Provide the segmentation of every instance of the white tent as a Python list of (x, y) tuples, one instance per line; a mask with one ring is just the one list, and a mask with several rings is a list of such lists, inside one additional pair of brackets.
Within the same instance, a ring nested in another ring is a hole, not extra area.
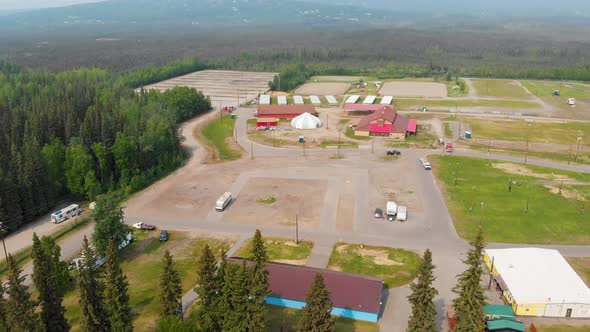
[(291, 126), (297, 129), (315, 129), (321, 127), (321, 120), (317, 117), (306, 112), (292, 119), (291, 124)]

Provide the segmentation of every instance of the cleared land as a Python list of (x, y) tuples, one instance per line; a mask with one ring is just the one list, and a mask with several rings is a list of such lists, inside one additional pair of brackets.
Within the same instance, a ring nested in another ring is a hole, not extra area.
[[(183, 290), (187, 291), (196, 284), (196, 271), (198, 267), (200, 254), (206, 243), (212, 248), (214, 254), (219, 256), (222, 248), (228, 250), (233, 241), (223, 238), (202, 238), (198, 234), (177, 232), (170, 232), (170, 239), (166, 242), (160, 242), (157, 232), (136, 232), (137, 240), (128, 247), (122, 251), (121, 266), (128, 279), (129, 287), (130, 304), (134, 315), (134, 329), (138, 331), (146, 331), (154, 329), (156, 321), (159, 317), (160, 308), (158, 295), (159, 287), (159, 276), (163, 267), (162, 258), (165, 250), (170, 250), (175, 260), (175, 267), (180, 274)], [(67, 293), (64, 299), (64, 304), (66, 308), (66, 317), (72, 326), (72, 331), (80, 331), (80, 309), (78, 304), (79, 292), (77, 288)]]
[(397, 81), (393, 82), (385, 82), (379, 91), (379, 95), (383, 96), (390, 95), (396, 97), (426, 97), (441, 98), (447, 96), (447, 89), (446, 84), (430, 82), (414, 82)]
[[(315, 229), (319, 227), (322, 204), (326, 191), (327, 181), (317, 180), (305, 180), (274, 178), (252, 177), (246, 183), (235, 201), (225, 213), (224, 219), (228, 222), (245, 224), (295, 226), (295, 216), (298, 215), (299, 227), (303, 229)], [(261, 198), (271, 196), (276, 198), (276, 202), (272, 204), (266, 204), (258, 202)]]
[(460, 107), (487, 107), (510, 108), (537, 108), (541, 106), (537, 103), (528, 101), (510, 100), (493, 100), (479, 99), (475, 100), (453, 99), (441, 100), (419, 99), (403, 99), (399, 98), (394, 100), (394, 103), (397, 108), (404, 108), (425, 106), (428, 107), (445, 107), (449, 108)]
[[(267, 253), (270, 261), (298, 265), (305, 265), (313, 247), (313, 243), (309, 241), (300, 241), (297, 245), (293, 240), (281, 238), (271, 238), (265, 237), (264, 240)], [(236, 256), (250, 259), (252, 251), (252, 239), (250, 239), (233, 255)]]
[(581, 133), (585, 139), (590, 137), (590, 123), (573, 122), (567, 123), (531, 122), (516, 120), (497, 121), (489, 120), (482, 120), (470, 118), (461, 119), (471, 126), (473, 137), (488, 138), (515, 141), (522, 141), (537, 142), (567, 144), (573, 144), (577, 143), (577, 138)]
[[(300, 319), (301, 311), (296, 309), (286, 308), (269, 305), (267, 307), (269, 310), (267, 317), (267, 331), (272, 332), (295, 332), (296, 330), (297, 323)], [(375, 323), (354, 320), (341, 317), (335, 317), (335, 331), (342, 332), (379, 332), (379, 326)]]
[(379, 247), (365, 246), (340, 243), (335, 246), (329, 259), (328, 268), (334, 270), (366, 275), (383, 278), (385, 282), (385, 287), (390, 288), (397, 287), (408, 283), (414, 279), (418, 271), (418, 266), (420, 262), (420, 257), (416, 254), (408, 250), (385, 247)]
[(471, 239), (476, 232), (478, 225), (482, 224), (486, 234), (486, 240), (490, 242), (556, 244), (586, 244), (590, 239), (590, 225), (585, 221), (588, 219), (587, 202), (590, 198), (590, 175), (532, 166), (508, 163), (491, 160), (449, 156), (430, 156), (434, 172), (441, 185), (458, 234), (463, 238)]
[(560, 97), (556, 96), (553, 98), (563, 100), (564, 104), (566, 98), (577, 98), (590, 99), (590, 85), (570, 82), (542, 81), (522, 81), (522, 84), (533, 94), (540, 97), (552, 97), (555, 90), (560, 90)]
[(530, 95), (519, 85), (517, 81), (507, 80), (478, 79), (477, 79), (470, 79), (476, 91), (479, 96), (499, 97), (514, 98), (530, 98)]
[(349, 83), (329, 82), (321, 82), (317, 83), (307, 83), (297, 88), (294, 92), (294, 94), (307, 95), (320, 95), (322, 100), (324, 95), (342, 95), (349, 89), (350, 85)]
[(241, 154), (238, 150), (238, 146), (231, 141), (233, 139), (235, 122), (236, 120), (231, 118), (230, 116), (224, 116), (220, 119), (218, 118), (210, 122), (203, 127), (201, 131), (208, 144), (210, 144), (215, 151), (213, 158), (214, 160), (227, 161), (236, 160), (240, 158)]

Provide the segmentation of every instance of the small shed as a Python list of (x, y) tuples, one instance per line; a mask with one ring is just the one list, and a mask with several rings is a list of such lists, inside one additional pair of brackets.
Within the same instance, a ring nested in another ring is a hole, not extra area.
[(501, 319), (499, 320), (492, 320), (487, 322), (487, 331), (494, 332), (526, 332), (525, 326), (522, 322), (506, 319)]
[(261, 117), (257, 118), (257, 127), (276, 127), (277, 123), (277, 119), (276, 118), (266, 117)]
[(416, 135), (417, 131), (417, 120), (413, 119), (409, 119), (408, 122), (407, 133), (410, 135)]

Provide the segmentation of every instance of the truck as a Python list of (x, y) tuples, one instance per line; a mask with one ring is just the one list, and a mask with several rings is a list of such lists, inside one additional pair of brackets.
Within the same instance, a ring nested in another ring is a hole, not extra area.
[(429, 162), (426, 158), (420, 158), (419, 160), (422, 165), (423, 166), (425, 170), (431, 170), (431, 166)]
[(149, 231), (157, 229), (155, 225), (147, 224), (140, 222), (138, 223), (133, 224), (133, 227), (137, 229), (143, 230), (147, 230)]
[(445, 152), (449, 153), (453, 151), (453, 144), (451, 143), (447, 143), (445, 147)]
[(397, 214), (396, 219), (399, 221), (406, 221), (407, 219), (407, 207), (403, 206), (398, 206), (397, 210)]
[(387, 218), (389, 221), (393, 221), (394, 220), (397, 213), (397, 204), (393, 201), (388, 201), (386, 207), (386, 212)]
[(215, 210), (220, 212), (224, 210), (231, 202), (232, 200), (232, 196), (230, 192), (225, 192), (220, 196), (216, 202)]
[(79, 216), (80, 215), (82, 211), (78, 204), (72, 204), (67, 207), (57, 211), (51, 214), (51, 222), (55, 223), (57, 224), (62, 222), (75, 216)]

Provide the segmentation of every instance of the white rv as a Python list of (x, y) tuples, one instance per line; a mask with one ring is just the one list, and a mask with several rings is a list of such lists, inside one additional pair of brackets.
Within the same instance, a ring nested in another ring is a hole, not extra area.
[(230, 204), (232, 200), (232, 196), (230, 192), (226, 192), (220, 196), (216, 202), (216, 210), (221, 212), (222, 211)]
[(389, 221), (393, 221), (394, 220), (397, 213), (397, 205), (396, 203), (392, 201), (388, 201), (386, 207), (386, 212), (387, 218)]
[(407, 219), (407, 207), (403, 206), (398, 206), (397, 213), (397, 217), (395, 218), (399, 221), (406, 221)]
[(57, 224), (62, 222), (75, 216), (79, 216), (80, 215), (82, 211), (80, 207), (76, 204), (72, 204), (72, 205), (57, 211), (51, 214), (51, 222), (55, 223)]

